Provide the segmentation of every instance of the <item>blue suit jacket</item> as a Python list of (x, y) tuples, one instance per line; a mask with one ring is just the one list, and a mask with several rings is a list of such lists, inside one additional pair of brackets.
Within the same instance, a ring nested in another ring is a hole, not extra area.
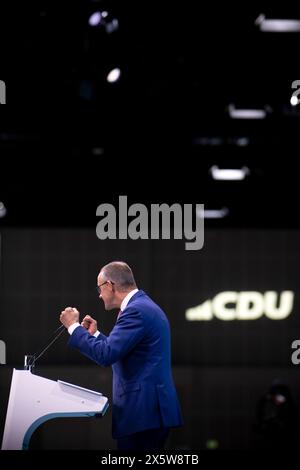
[(127, 306), (119, 317), (109, 336), (101, 334), (96, 338), (88, 333), (83, 327), (77, 327), (70, 338), (69, 344), (94, 361), (103, 366), (112, 366), (113, 372), (113, 405), (112, 434), (114, 438), (118, 438), (151, 428), (180, 426), (183, 422), (171, 371), (170, 330), (166, 314), (140, 289), (130, 300)]

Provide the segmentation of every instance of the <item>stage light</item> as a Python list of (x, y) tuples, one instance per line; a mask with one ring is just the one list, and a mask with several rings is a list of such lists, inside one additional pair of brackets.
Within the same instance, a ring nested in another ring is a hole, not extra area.
[(242, 147), (244, 146), (248, 146), (251, 140), (247, 137), (233, 137), (211, 136), (201, 136), (193, 138), (192, 143), (193, 145), (198, 146), (217, 146), (234, 145)]
[(245, 137), (239, 137), (234, 140), (235, 145), (240, 146), (242, 147), (250, 145), (249, 144), (249, 138)]
[(111, 34), (119, 29), (119, 23), (117, 18), (111, 17), (113, 16), (106, 11), (99, 12), (101, 11), (97, 11), (90, 15), (88, 22), (90, 26), (95, 27), (100, 26), (104, 28), (107, 34)]
[[(224, 218), (229, 215), (229, 209), (226, 207), (224, 207), (220, 209), (210, 209), (204, 210), (204, 219), (217, 219)], [(200, 208), (197, 212), (197, 216), (203, 218), (203, 210), (201, 209)]]
[(214, 439), (209, 439), (208, 441), (207, 439), (206, 445), (207, 449), (212, 450), (214, 450), (218, 448), (219, 447), (219, 443), (218, 440)]
[(296, 97), (298, 96), (293, 95), (290, 100), (290, 102), (292, 106), (296, 106), (299, 102), (298, 98)]
[(300, 32), (300, 20), (290, 19), (266, 19), (264, 14), (260, 14), (254, 23), (259, 27), (260, 31), (265, 32), (289, 32), (287, 33), (296, 32)]
[(98, 12), (95, 12), (90, 16), (89, 21), (88, 20), (90, 26), (98, 26), (101, 22), (103, 14), (102, 16), (101, 12), (97, 11)]
[(225, 142), (223, 138), (222, 137), (214, 136), (200, 136), (202, 137), (197, 137), (193, 139), (193, 143), (194, 145), (207, 146), (220, 146), (225, 144)]
[(6, 215), (7, 211), (5, 206), (3, 202), (0, 201), (0, 218), (2, 218)]
[(250, 172), (249, 168), (245, 167), (243, 167), (239, 169), (220, 169), (218, 166), (214, 165), (210, 170), (211, 175), (214, 180), (222, 180), (239, 181), (245, 179), (245, 178)]
[(119, 23), (117, 19), (115, 18), (114, 18), (110, 21), (105, 22), (105, 29), (108, 34), (114, 33), (113, 32), (118, 30), (119, 26)]
[(231, 103), (228, 107), (228, 111), (230, 118), (235, 119), (265, 119), (268, 112), (264, 109), (238, 109), (233, 105)]
[(113, 83), (119, 80), (119, 79), (121, 75), (121, 70), (118, 68), (114, 68), (109, 72), (107, 76), (107, 80), (109, 83)]

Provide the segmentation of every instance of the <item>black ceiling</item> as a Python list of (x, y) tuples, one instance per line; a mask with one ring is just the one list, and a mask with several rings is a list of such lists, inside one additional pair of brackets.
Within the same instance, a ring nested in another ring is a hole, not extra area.
[[(95, 209), (102, 202), (116, 202), (118, 194), (127, 194), (131, 202), (204, 203), (207, 208), (229, 207), (229, 215), (226, 220), (207, 223), (219, 226), (299, 227), (298, 209), (298, 158), (300, 105), (291, 107), (292, 82), (299, 78), (298, 55), (299, 33), (262, 33), (255, 24), (255, 19), (263, 12), (267, 17), (300, 18), (296, 7), (285, 4), (281, 8), (257, 6), (252, 2), (219, 6), (201, 2), (113, 2), (82, 1), (74, 3), (55, 4), (51, 2), (8, 4), (3, 9), (0, 20), (1, 58), (0, 79), (5, 80), (7, 92), (7, 105), (0, 108), (0, 198), (7, 207), (7, 216), (0, 220), (1, 225), (62, 225), (95, 225)], [(223, 167), (248, 167), (252, 173), (242, 182), (213, 182), (209, 170), (212, 165)], [(110, 18), (118, 18), (119, 29), (109, 35), (103, 27), (91, 28), (88, 24), (89, 15), (97, 9), (109, 11)], [(266, 120), (230, 120), (227, 107), (231, 104), (240, 107), (268, 109)], [(122, 75), (118, 83), (110, 84), (106, 81), (107, 71), (116, 66), (120, 67)]]

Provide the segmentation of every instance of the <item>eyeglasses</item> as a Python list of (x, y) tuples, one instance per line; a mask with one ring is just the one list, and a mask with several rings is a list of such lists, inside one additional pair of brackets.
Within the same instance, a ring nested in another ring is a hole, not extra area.
[(101, 284), (96, 286), (96, 289), (99, 294), (101, 294), (101, 287), (107, 283), (109, 283), (113, 284), (115, 283), (109, 280), (106, 281)]

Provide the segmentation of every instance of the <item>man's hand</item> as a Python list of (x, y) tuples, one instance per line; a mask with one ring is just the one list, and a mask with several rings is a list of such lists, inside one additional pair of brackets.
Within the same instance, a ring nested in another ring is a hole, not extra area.
[(60, 319), (61, 323), (67, 328), (68, 328), (73, 324), (76, 322), (79, 322), (79, 311), (75, 308), (71, 307), (67, 307), (66, 309), (61, 312)]
[(97, 321), (92, 318), (91, 316), (87, 315), (86, 315), (83, 320), (81, 324), (82, 328), (83, 326), (92, 336), (97, 330)]

